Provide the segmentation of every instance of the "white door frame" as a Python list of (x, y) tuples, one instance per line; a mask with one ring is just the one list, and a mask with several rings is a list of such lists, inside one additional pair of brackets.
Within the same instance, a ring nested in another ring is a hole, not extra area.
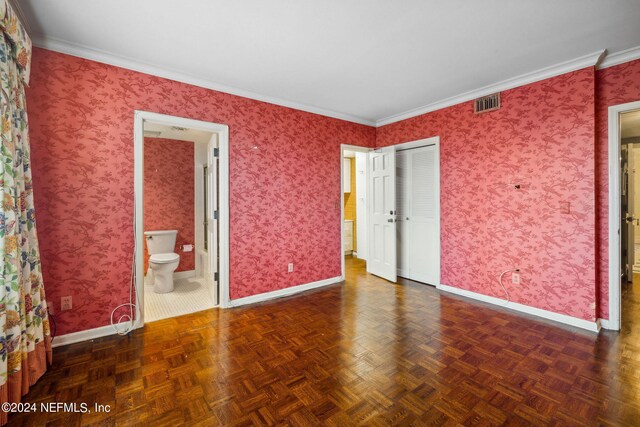
[[(396, 149), (396, 153), (400, 151), (434, 145), (436, 149), (435, 154), (436, 157), (435, 162), (436, 174), (438, 178), (435, 183), (434, 189), (436, 194), (435, 200), (436, 204), (436, 224), (438, 236), (441, 236), (441, 223), (440, 200), (440, 136), (435, 136), (419, 140), (412, 141), (395, 145)], [(437, 282), (434, 286), (441, 286), (441, 242), (439, 238), (437, 247), (438, 269), (438, 275)]]
[[(344, 184), (343, 186), (344, 178), (344, 167), (343, 160), (345, 151), (350, 151), (367, 153), (373, 150), (372, 148), (346, 144), (340, 144), (340, 190), (341, 194), (340, 205), (340, 227), (341, 243), (340, 247), (341, 267), (341, 280), (345, 280), (346, 275), (345, 268), (344, 241)], [(367, 177), (369, 172), (368, 162), (367, 161), (366, 171)], [(369, 188), (367, 186), (367, 193), (369, 192)], [(355, 185), (354, 181), (351, 186)], [(368, 200), (368, 193), (367, 196), (367, 201)]]
[(227, 125), (213, 123), (150, 112), (135, 110), (134, 115), (134, 232), (135, 269), (136, 313), (134, 328), (144, 327), (144, 249), (144, 217), (143, 213), (144, 203), (144, 122), (151, 122), (168, 126), (175, 126), (213, 132), (218, 134), (219, 161), (219, 176), (218, 189), (219, 193), (220, 241), (220, 267), (219, 276), (220, 298), (220, 307), (229, 307), (229, 131)]
[(620, 173), (621, 140), (620, 127), (620, 114), (626, 112), (640, 109), (640, 101), (638, 101), (608, 107), (608, 159), (609, 169), (608, 173), (609, 187), (609, 246), (608, 250), (609, 260), (609, 318), (608, 322), (603, 321), (601, 325), (607, 329), (620, 330), (621, 322), (621, 239), (620, 233), (621, 227), (621, 213), (620, 206), (621, 202)]

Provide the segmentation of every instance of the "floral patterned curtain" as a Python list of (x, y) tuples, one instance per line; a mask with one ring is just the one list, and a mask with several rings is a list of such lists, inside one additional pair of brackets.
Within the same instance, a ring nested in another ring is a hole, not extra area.
[[(0, 0), (0, 84), (0, 200), (2, 204), (0, 210), (0, 323), (0, 402), (17, 402), (44, 373), (52, 358), (50, 330), (43, 284), (35, 222), (26, 107), (24, 86), (28, 84), (31, 54), (31, 41), (6, 0)], [(0, 412), (0, 423), (7, 423), (7, 413)]]

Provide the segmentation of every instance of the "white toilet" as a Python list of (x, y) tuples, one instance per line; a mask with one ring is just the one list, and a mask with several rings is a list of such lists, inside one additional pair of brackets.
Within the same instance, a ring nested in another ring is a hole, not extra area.
[(173, 274), (179, 264), (180, 256), (174, 252), (175, 245), (177, 234), (177, 230), (162, 230), (158, 231), (145, 231), (144, 233), (149, 254), (149, 267), (147, 273), (147, 284), (152, 285), (155, 293), (165, 293), (172, 292), (174, 288)]

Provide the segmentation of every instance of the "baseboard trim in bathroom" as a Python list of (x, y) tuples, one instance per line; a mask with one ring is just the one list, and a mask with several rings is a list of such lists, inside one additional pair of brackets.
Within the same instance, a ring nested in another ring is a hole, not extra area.
[[(100, 327), (57, 336), (53, 339), (52, 346), (53, 348), (90, 340), (116, 334), (115, 329), (110, 325)], [(131, 325), (131, 321), (123, 322), (119, 325), (119, 329), (128, 329)]]
[(499, 298), (489, 296), (466, 290), (457, 288), (450, 286), (441, 284), (435, 287), (442, 291), (455, 294), (480, 301), (495, 305), (512, 310), (528, 314), (550, 320), (579, 328), (598, 333), (600, 329), (600, 322), (590, 321), (566, 315), (553, 312), (522, 304), (512, 302)]
[(341, 282), (344, 278), (341, 276), (331, 278), (309, 283), (273, 291), (236, 299), (229, 302), (229, 307), (235, 307), (262, 302), (273, 299), (289, 296), (306, 291)]
[(184, 271), (176, 272), (175, 271), (173, 275), (174, 279), (184, 279), (189, 278), (196, 277), (196, 270), (187, 270), (189, 271)]

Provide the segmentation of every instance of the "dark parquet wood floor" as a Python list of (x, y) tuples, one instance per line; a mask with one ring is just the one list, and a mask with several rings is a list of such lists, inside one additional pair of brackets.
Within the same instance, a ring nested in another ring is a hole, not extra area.
[(640, 293), (632, 287), (624, 289), (625, 327), (620, 333), (604, 332), (598, 335), (543, 321), (436, 291), (433, 287), (405, 281), (397, 286), (366, 274), (362, 262), (349, 259), (347, 283), (268, 303), (227, 310), (213, 310), (152, 323), (126, 337), (114, 336), (55, 349), (53, 367), (28, 393), (25, 402), (79, 402), (112, 405), (111, 413), (14, 414), (10, 418), (10, 425), (203, 425), (293, 425), (404, 425), (425, 426), (454, 425), (640, 425)]

